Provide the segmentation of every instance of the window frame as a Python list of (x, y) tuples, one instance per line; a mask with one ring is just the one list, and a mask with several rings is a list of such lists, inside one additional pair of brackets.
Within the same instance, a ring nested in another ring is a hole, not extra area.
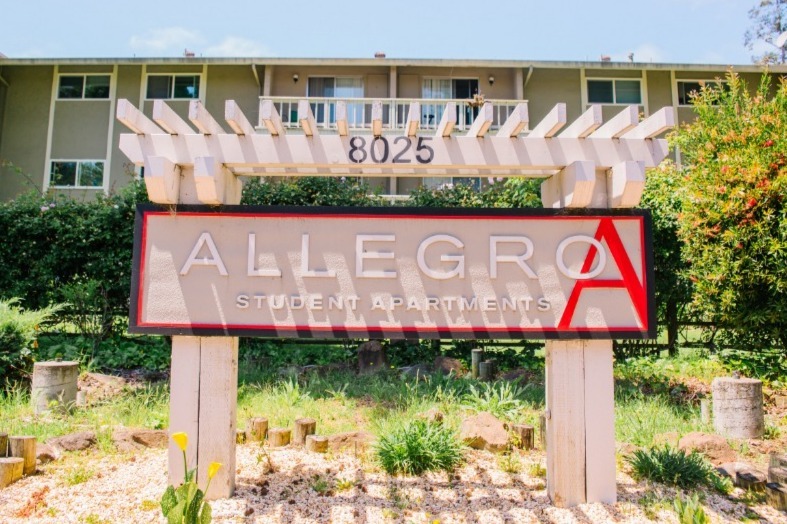
[[(589, 77), (585, 76), (585, 86), (587, 101), (585, 102), (589, 105), (622, 106), (636, 105), (640, 106), (644, 105), (643, 86), (643, 79), (638, 77), (625, 77), (621, 78), (613, 77)], [(594, 102), (590, 100), (590, 91), (589, 82), (593, 81), (599, 81), (612, 82), (613, 102)], [(618, 102), (617, 90), (616, 83), (619, 81), (626, 81), (637, 82), (639, 85), (639, 102), (634, 103), (626, 102)]]
[[(144, 92), (144, 101), (159, 100), (189, 101), (192, 100), (201, 100), (201, 96), (204, 84), (203, 73), (145, 73)], [(194, 97), (174, 97), (176, 84), (175, 79), (178, 77), (197, 77), (199, 78), (196, 92)], [(148, 94), (149, 90), (149, 82), (151, 77), (169, 77), (171, 81), (169, 88), (169, 93), (167, 97), (161, 98), (157, 97), (152, 99)]]
[(675, 91), (676, 95), (675, 104), (678, 107), (684, 107), (688, 108), (692, 107), (692, 103), (680, 103), (680, 93), (679, 84), (684, 83), (695, 83), (700, 84), (704, 83), (709, 84), (715, 84), (718, 86), (723, 86), (729, 83), (725, 80), (713, 79), (697, 79), (682, 78), (678, 79), (675, 79)]
[[(106, 183), (107, 173), (107, 159), (84, 159), (86, 158), (76, 159), (58, 158), (56, 159), (50, 159), (49, 180), (48, 188), (62, 190), (64, 189), (69, 190), (86, 190), (103, 190)], [(102, 163), (102, 176), (100, 185), (91, 186), (79, 185), (80, 179), (80, 166), (85, 163)], [(60, 185), (55, 183), (54, 176), (54, 163), (76, 163), (75, 185)]]
[[(59, 73), (58, 76), (56, 101), (110, 101), (112, 98), (112, 91), (113, 73)], [(86, 97), (85, 95), (87, 87), (87, 77), (107, 77), (109, 81), (107, 88), (107, 97)], [(63, 77), (83, 77), (81, 97), (61, 97), (61, 81)]]
[(308, 75), (306, 81), (306, 97), (309, 98), (335, 99), (340, 100), (346, 99), (346, 97), (336, 97), (335, 95), (331, 97), (320, 96), (309, 93), (309, 80), (313, 78), (330, 78), (334, 79), (334, 92), (336, 89), (336, 79), (342, 78), (343, 79), (347, 79), (360, 80), (362, 93), (360, 97), (352, 97), (349, 99), (361, 98), (365, 98), (365, 92), (366, 88), (365, 75)]

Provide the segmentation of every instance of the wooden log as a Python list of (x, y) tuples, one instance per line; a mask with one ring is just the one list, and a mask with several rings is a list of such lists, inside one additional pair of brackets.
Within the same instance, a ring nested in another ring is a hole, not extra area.
[(765, 490), (768, 503), (770, 506), (779, 511), (787, 511), (787, 486), (775, 483), (768, 483)]
[(546, 450), (547, 435), (546, 424), (546, 417), (543, 413), (539, 415), (539, 440), (540, 446), (542, 450)]
[(479, 364), (479, 379), (483, 381), (490, 381), (494, 379), (495, 373), (495, 369), (494, 362), (490, 361), (484, 361)]
[(328, 449), (328, 438), (324, 436), (320, 436), (312, 434), (305, 437), (305, 446), (308, 451), (319, 453), (325, 453)]
[(529, 450), (534, 449), (534, 427), (530, 425), (520, 424), (515, 424), (510, 427), (513, 435), (513, 443), (515, 447), (522, 449)]
[(705, 424), (709, 424), (711, 421), (711, 406), (710, 399), (704, 398), (700, 400), (701, 423)]
[(268, 432), (268, 442), (271, 447), (280, 447), (285, 446), (289, 444), (291, 440), (291, 430), (288, 428), (271, 428)]
[(254, 417), (247, 420), (246, 431), (246, 440), (250, 442), (263, 441), (268, 433), (268, 419), (261, 417)]
[(484, 350), (479, 348), (471, 350), (471, 372), (472, 378), (477, 379), (479, 375), (479, 366), (483, 358)]
[(770, 467), (768, 470), (768, 483), (778, 483), (787, 486), (787, 468), (781, 467)]
[(3, 488), (20, 479), (23, 473), (24, 461), (22, 458), (14, 457), (8, 458), (0, 458), (0, 488)]
[(246, 441), (246, 432), (243, 430), (237, 427), (236, 432), (236, 444), (244, 444)]
[(0, 458), (3, 458), (7, 456), (8, 449), (8, 434), (6, 433), (0, 433)]
[(765, 488), (767, 477), (762, 472), (748, 468), (737, 471), (736, 474), (735, 485), (747, 491), (763, 491)]
[(295, 420), (295, 425), (293, 437), (293, 443), (299, 445), (304, 445), (307, 436), (316, 434), (316, 420), (312, 418), (300, 418)]
[(32, 436), (13, 436), (9, 438), (9, 456), (21, 458), (24, 460), (23, 475), (29, 475), (34, 473), (36, 468), (36, 437)]

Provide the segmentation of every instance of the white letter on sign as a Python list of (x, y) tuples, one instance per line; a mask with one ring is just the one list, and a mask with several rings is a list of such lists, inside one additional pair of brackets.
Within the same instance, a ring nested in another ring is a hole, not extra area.
[[(534, 246), (532, 240), (523, 236), (490, 236), (490, 275), (493, 279), (497, 278), (497, 262), (515, 262), (531, 279), (536, 279), (537, 275), (533, 271), (524, 261), (533, 256)], [(525, 245), (525, 252), (519, 255), (497, 255), (497, 243), (519, 243)]]
[[(187, 275), (192, 265), (216, 266), (221, 276), (229, 276), (226, 268), (219, 254), (215, 244), (210, 234), (206, 232), (201, 234), (187, 260), (180, 272), (181, 275)], [(212, 258), (206, 258), (198, 259), (197, 256), (203, 246), (207, 247)]]
[[(584, 235), (576, 235), (567, 238), (558, 245), (556, 256), (556, 262), (559, 269), (565, 276), (577, 280), (584, 280), (591, 279), (597, 276), (604, 270), (606, 263), (606, 253), (602, 245), (599, 241), (592, 237)], [(565, 264), (564, 259), (564, 252), (567, 246), (578, 242), (584, 242), (589, 244), (595, 248), (598, 254), (598, 263), (595, 269), (587, 273), (583, 273), (569, 269)]]
[(247, 271), (247, 276), (274, 277), (281, 277), (281, 271), (278, 269), (255, 269), (256, 243), (256, 234), (249, 232), (248, 239)]
[(360, 234), (356, 236), (356, 270), (355, 274), (356, 278), (397, 278), (397, 271), (387, 270), (364, 270), (362, 262), (366, 259), (394, 259), (394, 253), (391, 251), (372, 251), (366, 252), (364, 249), (364, 242), (394, 242), (396, 239), (395, 235), (370, 235)]
[(301, 272), (303, 277), (327, 277), (332, 278), (336, 276), (336, 272), (333, 270), (309, 270), (309, 242), (310, 238), (308, 233), (303, 233), (302, 238), (301, 265)]
[(440, 234), (426, 238), (420, 245), (417, 252), (417, 262), (420, 269), (428, 276), (437, 280), (443, 280), (451, 278), (458, 275), (460, 278), (464, 278), (464, 255), (441, 255), (440, 260), (443, 262), (457, 262), (456, 266), (450, 271), (445, 272), (441, 271), (436, 271), (428, 267), (426, 263), (425, 256), (426, 249), (435, 243), (442, 242), (447, 242), (458, 248), (463, 248), (464, 244), (458, 239), (450, 235)]

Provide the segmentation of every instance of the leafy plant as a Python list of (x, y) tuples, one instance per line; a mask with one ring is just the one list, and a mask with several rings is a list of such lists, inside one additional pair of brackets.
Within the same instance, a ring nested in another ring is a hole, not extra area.
[(682, 450), (677, 450), (666, 445), (662, 447), (654, 447), (647, 450), (637, 450), (626, 459), (633, 468), (634, 477), (638, 479), (647, 479), (652, 481), (684, 488), (694, 488), (698, 486), (717, 487), (714, 479), (717, 475), (710, 463), (695, 451), (687, 454)]
[(679, 495), (675, 498), (674, 505), (674, 509), (678, 517), (680, 524), (710, 524), (710, 519), (706, 514), (697, 494), (696, 493), (691, 496), (687, 496), (685, 499)]
[(395, 429), (389, 434), (380, 437), (375, 450), (379, 464), (389, 474), (419, 475), (424, 472), (435, 470), (453, 471), (463, 460), (463, 449), (453, 430), (441, 424), (431, 424), (421, 420), (413, 420)]
[(212, 479), (223, 464), (215, 462), (210, 464), (208, 471), (208, 481), (204, 492), (199, 488), (195, 478), (197, 469), (187, 470), (186, 452), (188, 441), (186, 433), (179, 432), (172, 435), (173, 439), (182, 451), (184, 466), (184, 482), (177, 489), (173, 485), (168, 486), (161, 500), (161, 508), (164, 516), (170, 524), (207, 524), (211, 522), (212, 516), (212, 508), (205, 499), (205, 494), (208, 490)]
[(41, 310), (25, 310), (18, 306), (19, 299), (12, 299), (8, 300), (0, 300), (0, 382), (20, 380), (29, 374), (33, 363), (37, 346), (37, 337), (40, 325), (60, 309), (60, 306), (49, 307)]
[(527, 387), (506, 381), (488, 383), (470, 384), (467, 391), (462, 400), (462, 406), (479, 412), (486, 411), (499, 418), (514, 419), (525, 406), (523, 399)]

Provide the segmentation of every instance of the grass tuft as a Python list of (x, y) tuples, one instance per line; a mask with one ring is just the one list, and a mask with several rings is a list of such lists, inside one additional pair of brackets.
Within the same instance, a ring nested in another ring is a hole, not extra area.
[(718, 476), (711, 464), (696, 451), (686, 454), (684, 450), (679, 450), (666, 446), (661, 447), (655, 447), (648, 450), (637, 450), (626, 459), (633, 468), (634, 477), (638, 479), (647, 479), (652, 481), (684, 488), (695, 488), (699, 486), (705, 486), (713, 488), (722, 485), (713, 478)]
[(454, 431), (440, 424), (430, 424), (421, 420), (414, 420), (394, 430), (389, 434), (381, 435), (376, 448), (377, 459), (382, 469), (391, 474), (419, 475), (423, 472), (437, 470), (452, 471), (463, 461), (463, 449)]

